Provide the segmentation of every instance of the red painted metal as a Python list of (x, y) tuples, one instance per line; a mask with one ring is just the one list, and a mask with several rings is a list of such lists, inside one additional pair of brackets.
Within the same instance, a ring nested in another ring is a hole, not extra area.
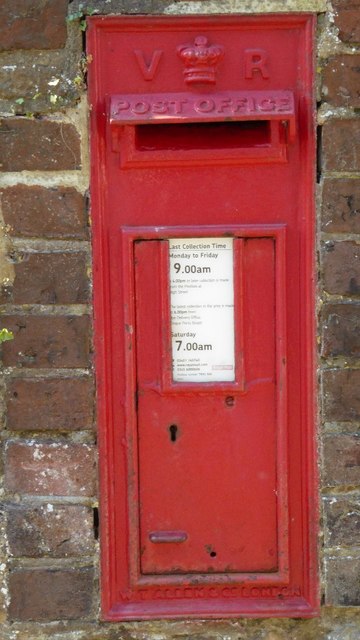
[(198, 93), (194, 95), (184, 92), (166, 94), (166, 98), (161, 94), (136, 94), (128, 95), (112, 96), (110, 103), (110, 125), (114, 126), (126, 124), (153, 124), (182, 122), (223, 121), (253, 120), (280, 120), (284, 122), (289, 122), (292, 130), (292, 138), (295, 134), (295, 112), (294, 97), (291, 91), (225, 91), (214, 93)]
[[(102, 604), (105, 620), (235, 616), (311, 616), (317, 613), (316, 519), (317, 515), (314, 433), (314, 373), (313, 206), (314, 150), (312, 49), (314, 18), (305, 14), (292, 16), (144, 18), (89, 18), (89, 76), (91, 116), (95, 331), (98, 401), (101, 498)], [(207, 383), (174, 382), (172, 378), (168, 239), (218, 237), (234, 238), (235, 382)]]

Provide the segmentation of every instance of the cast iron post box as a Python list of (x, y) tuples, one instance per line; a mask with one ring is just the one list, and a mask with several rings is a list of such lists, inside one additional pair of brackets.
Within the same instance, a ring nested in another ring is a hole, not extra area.
[(282, 616), (311, 616), (317, 612), (315, 496), (313, 369), (313, 209), (314, 153), (312, 75), (313, 16), (305, 15), (255, 17), (135, 17), (89, 19), (89, 69), (92, 135), (92, 205), (94, 246), (95, 342), (97, 364), (100, 448), (103, 614), (109, 620), (161, 617)]

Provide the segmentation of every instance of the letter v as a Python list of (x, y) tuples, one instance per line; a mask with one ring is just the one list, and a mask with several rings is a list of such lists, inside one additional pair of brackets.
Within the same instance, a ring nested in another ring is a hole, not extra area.
[(145, 80), (149, 81), (153, 80), (158, 68), (163, 52), (162, 50), (155, 50), (152, 55), (151, 59), (150, 64), (147, 64), (144, 57), (144, 52), (141, 50), (134, 50), (134, 54), (136, 58), (140, 68), (142, 75)]

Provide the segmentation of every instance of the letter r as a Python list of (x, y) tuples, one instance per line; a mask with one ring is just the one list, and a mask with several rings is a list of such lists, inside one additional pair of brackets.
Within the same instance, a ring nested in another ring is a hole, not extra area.
[(264, 79), (269, 79), (269, 72), (267, 66), (268, 59), (268, 55), (266, 51), (262, 49), (246, 49), (245, 52), (245, 79), (252, 79), (255, 73), (260, 73)]

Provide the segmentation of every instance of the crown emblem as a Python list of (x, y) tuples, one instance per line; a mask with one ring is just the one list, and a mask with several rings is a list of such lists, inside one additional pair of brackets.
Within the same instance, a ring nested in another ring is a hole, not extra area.
[(185, 66), (184, 73), (184, 79), (187, 84), (201, 83), (214, 84), (216, 81), (216, 69), (218, 64), (224, 55), (224, 48), (220, 45), (208, 45), (208, 39), (204, 36), (197, 36), (194, 41), (194, 44), (188, 44), (180, 45), (177, 49), (178, 54)]

